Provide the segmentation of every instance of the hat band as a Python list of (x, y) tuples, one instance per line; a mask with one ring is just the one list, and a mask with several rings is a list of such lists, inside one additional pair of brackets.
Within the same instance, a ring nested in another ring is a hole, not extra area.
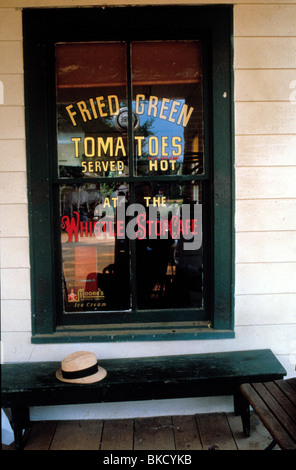
[(70, 371), (65, 371), (61, 370), (61, 371), (63, 378), (68, 379), (77, 379), (82, 378), (93, 375), (94, 374), (98, 372), (98, 364), (96, 364), (88, 368), (77, 371), (73, 371), (69, 372)]

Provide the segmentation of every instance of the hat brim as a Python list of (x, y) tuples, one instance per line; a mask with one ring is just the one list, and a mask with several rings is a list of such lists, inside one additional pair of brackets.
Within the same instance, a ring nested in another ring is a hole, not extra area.
[(70, 383), (89, 384), (97, 382), (102, 380), (106, 377), (107, 373), (107, 371), (103, 368), (99, 366), (98, 367), (98, 372), (89, 376), (81, 378), (73, 379), (65, 379), (62, 374), (62, 370), (60, 369), (56, 370), (56, 375), (57, 379), (63, 382)]

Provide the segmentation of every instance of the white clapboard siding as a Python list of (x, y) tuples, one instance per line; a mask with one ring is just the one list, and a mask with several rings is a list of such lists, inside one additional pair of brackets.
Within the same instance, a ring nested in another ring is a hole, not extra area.
[(236, 325), (268, 325), (295, 324), (296, 320), (295, 297), (294, 293), (291, 294), (288, 293), (284, 294), (261, 294), (237, 295), (235, 303), (236, 309)]
[(28, 237), (28, 207), (26, 203), (21, 204), (0, 204), (1, 236), (3, 238)]
[(16, 237), (14, 238), (0, 238), (0, 247), (1, 253), (0, 264), (2, 268), (27, 268), (30, 266), (29, 255), (29, 242), (28, 237)]
[(290, 352), (290, 356), (281, 357), (290, 374), (292, 369), (290, 357), (295, 354), (296, 322), (296, 223), (295, 219), (296, 195), (296, 131), (296, 6), (280, 1), (278, 5), (261, 3), (256, 5), (238, 5), (234, 8), (235, 124), (235, 169), (236, 209), (235, 220), (236, 232), (235, 311), (236, 337), (242, 347), (264, 345), (279, 355)]
[(0, 174), (0, 184), (1, 204), (11, 204), (12, 202), (15, 204), (24, 204), (27, 200), (27, 193), (26, 188), (27, 178), (25, 172), (11, 172), (4, 172)]
[(236, 263), (274, 262), (278, 263), (291, 261), (296, 262), (296, 231), (276, 231), (272, 232), (236, 232)]
[(296, 59), (295, 55), (296, 37), (236, 37), (234, 43), (235, 43), (234, 54), (234, 63), (235, 69), (290, 69), (295, 68), (295, 63)]
[(270, 167), (277, 166), (289, 166), (296, 165), (296, 134), (292, 135), (246, 135), (236, 136), (235, 141), (235, 163), (236, 167), (241, 166), (251, 166), (249, 167), (260, 166)]
[(0, 172), (15, 171), (26, 171), (26, 158), (25, 139), (16, 140), (14, 139), (10, 140), (4, 139), (0, 141)]
[(2, 104), (6, 106), (24, 105), (24, 93), (23, 74), (13, 74), (0, 74), (0, 82), (1, 80), (4, 92)]
[(0, 139), (25, 139), (24, 113), (24, 108), (20, 106), (11, 106), (13, 107), (0, 106), (0, 124), (1, 122), (0, 131)]
[(7, 0), (2, 0), (1, 3), (0, 26), (0, 41), (14, 41), (22, 39), (22, 16), (20, 11), (13, 7), (13, 1)]
[(22, 45), (22, 41), (1, 41), (0, 56), (0, 73), (11, 74), (23, 73), (23, 64)]
[(2, 274), (1, 295), (3, 300), (11, 300), (15, 299), (22, 300), (29, 300), (31, 297), (30, 288), (30, 284), (28, 281), (29, 269), (24, 268), (12, 269), (7, 269), (5, 268), (1, 270)]
[(236, 294), (266, 294), (295, 293), (296, 277), (296, 263), (290, 262), (285, 263), (258, 263), (236, 264), (236, 286), (235, 288)]
[(258, 199), (256, 200), (240, 200), (236, 201), (236, 213), (235, 215), (236, 231), (287, 231), (285, 230), (295, 231), (296, 229), (295, 205), (296, 201), (292, 199)]
[(274, 198), (296, 198), (296, 165), (292, 167), (239, 167), (236, 171), (236, 199), (242, 199)]
[(22, 299), (4, 300), (2, 298), (1, 306), (6, 315), (1, 315), (1, 328), (2, 332), (16, 332), (13, 334), (18, 335), (18, 332), (27, 332), (27, 334), (31, 332), (31, 301)]
[[(272, 135), (281, 134), (295, 134), (296, 124), (296, 106), (291, 104), (290, 102), (239, 102), (235, 104), (235, 113), (236, 135), (259, 134), (268, 134)], [(295, 44), (295, 52), (296, 50), (296, 42)]]
[(265, 101), (277, 101), (288, 102), (290, 103), (293, 98), (293, 92), (296, 88), (296, 76), (295, 69), (273, 70), (266, 69), (256, 70), (258, 69), (245, 70), (237, 69), (235, 75), (235, 101), (256, 101), (260, 102)]
[[(287, 347), (293, 347), (295, 340), (295, 329), (294, 332), (290, 324), (282, 325), (280, 327), (276, 324), (266, 325), (261, 325), (258, 323), (253, 326), (237, 326), (236, 330), (237, 332), (237, 340), (243, 349), (262, 349), (267, 348), (272, 350), (277, 356), (287, 354)], [(295, 361), (290, 371), (295, 377)], [(292, 353), (294, 349), (290, 349)], [(289, 361), (289, 356), (287, 362)]]
[[(295, 25), (296, 5), (288, 5), (289, 2), (284, 1), (282, 2), (268, 2), (258, 1), (256, 5), (250, 5), (251, 2), (245, 2), (247, 5), (236, 5), (234, 12), (234, 36), (252, 36), (256, 37), (267, 36), (271, 37), (272, 36), (295, 36)], [(262, 3), (273, 3), (268, 5)]]

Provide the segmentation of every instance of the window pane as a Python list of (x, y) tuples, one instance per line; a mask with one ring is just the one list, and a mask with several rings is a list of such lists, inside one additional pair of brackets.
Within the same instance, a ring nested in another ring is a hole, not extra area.
[(146, 208), (145, 212), (139, 220), (139, 231), (136, 246), (138, 305), (139, 309), (164, 308), (203, 307), (203, 261), (202, 238), (202, 196), (201, 183), (166, 183), (162, 184), (149, 182), (150, 183), (137, 183), (136, 188), (137, 202)]
[(165, 41), (163, 42), (138, 42), (132, 43), (132, 73), (133, 95), (133, 109), (139, 120), (139, 124), (135, 132), (135, 164), (137, 175), (174, 175), (178, 174), (189, 175), (202, 174), (204, 170), (204, 139), (203, 116), (202, 68), (201, 45), (199, 41)]
[(62, 265), (64, 282), (64, 306), (65, 312), (69, 312), (126, 310), (130, 309), (129, 250), (128, 240), (124, 237), (119, 238), (116, 233), (116, 218), (119, 195), (126, 201), (128, 197), (128, 186), (121, 184), (86, 184), (81, 186), (77, 185), (65, 185), (60, 188)]
[(69, 43), (56, 45), (57, 117), (58, 151), (58, 177), (72, 177), (123, 176), (128, 174), (127, 139), (127, 133), (119, 131), (114, 122), (119, 110), (127, 107), (126, 80), (126, 47), (124, 43)]

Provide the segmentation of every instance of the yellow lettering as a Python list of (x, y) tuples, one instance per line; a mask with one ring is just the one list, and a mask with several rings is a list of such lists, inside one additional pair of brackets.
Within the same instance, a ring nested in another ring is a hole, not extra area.
[(166, 204), (166, 197), (160, 196), (162, 197), (153, 197), (153, 206), (165, 206)]
[(98, 172), (100, 173), (104, 171), (123, 171), (124, 169), (124, 162), (120, 161), (106, 161), (102, 160), (102, 161), (97, 160), (95, 161), (86, 161), (88, 162), (83, 161), (81, 164), (82, 170), (83, 173), (88, 172)]
[(116, 141), (115, 156), (118, 156), (119, 149), (120, 151), (121, 149), (123, 157), (124, 156), (126, 156), (126, 153), (124, 145), (123, 139), (122, 137), (118, 137)]
[(157, 159), (154, 163), (152, 160), (149, 160), (149, 171), (152, 171), (154, 169), (156, 171), (157, 171), (158, 165)]
[(136, 95), (136, 108), (135, 112), (138, 114), (143, 114), (145, 108), (144, 103), (140, 103), (140, 101), (144, 101), (145, 99), (145, 95), (143, 94), (140, 94)]
[(93, 157), (95, 154), (95, 141), (93, 137), (86, 137), (84, 140), (84, 152), (86, 157)]
[(77, 124), (74, 118), (75, 115), (77, 114), (76, 111), (72, 111), (73, 105), (69, 105), (65, 107), (67, 108), (66, 109), (72, 122), (73, 126), (76, 126)]
[(166, 120), (167, 118), (167, 116), (163, 114), (163, 112), (168, 110), (169, 108), (167, 104), (170, 103), (170, 99), (166, 98), (163, 98), (162, 101), (161, 107), (160, 109), (159, 118), (162, 119)]
[(106, 141), (104, 144), (104, 140), (102, 137), (98, 137), (97, 140), (97, 144), (98, 148), (97, 150), (97, 154), (100, 158), (101, 154), (101, 151), (103, 148), (103, 152), (106, 156), (108, 152), (108, 147), (109, 149), (109, 155), (112, 156), (113, 156), (113, 137), (107, 137)]
[(92, 118), (90, 113), (85, 102), (85, 101), (76, 102), (84, 122), (88, 121), (86, 120), (91, 120)]
[(98, 117), (98, 116), (95, 106), (93, 98), (90, 98), (89, 100), (93, 114), (94, 118), (97, 119)]
[(161, 171), (165, 171), (168, 169), (169, 163), (168, 165), (168, 160), (160, 160), (160, 167)]
[(110, 205), (110, 201), (108, 197), (106, 197), (103, 204), (103, 207), (107, 207), (105, 206), (112, 207)]
[(180, 102), (174, 100), (172, 104), (172, 105), (169, 116), (168, 121), (173, 123), (175, 122), (175, 118), (173, 118), (173, 116), (178, 110), (177, 111), (176, 107), (180, 106)]
[(157, 171), (158, 171), (159, 168), (161, 171), (165, 171), (168, 170), (169, 166), (171, 166), (171, 170), (175, 170), (175, 166), (176, 162), (173, 160), (161, 159), (159, 160), (154, 160), (156, 161), (150, 160), (149, 161), (149, 170), (152, 171), (152, 170)]
[(156, 117), (157, 117), (157, 110), (158, 98), (155, 96), (150, 96), (148, 106), (148, 111), (147, 113), (149, 117), (152, 113), (152, 109), (153, 111), (153, 116)]
[(142, 156), (142, 141), (146, 138), (143, 136), (136, 136), (134, 137), (136, 141), (138, 146), (137, 151), (137, 156)]
[(176, 143), (178, 142), (182, 142), (182, 138), (179, 136), (176, 136), (172, 137), (172, 146), (177, 150), (173, 150), (172, 152), (173, 156), (180, 156), (182, 152), (182, 147), (180, 143)]
[[(119, 111), (119, 101), (117, 95), (109, 95), (108, 98), (109, 111), (110, 115), (114, 115), (118, 113)], [(114, 108), (113, 106), (114, 104)]]
[(103, 108), (107, 105), (106, 104), (104, 101), (104, 97), (102, 96), (100, 97), (96, 97), (96, 100), (99, 111), (101, 117), (107, 117), (107, 113), (105, 112), (103, 112)]
[(162, 140), (162, 156), (168, 156), (168, 154), (165, 149), (168, 147), (168, 141), (167, 143), (168, 137), (163, 136), (161, 140)]
[[(149, 138), (148, 144), (149, 154), (152, 156), (157, 156), (158, 154), (158, 138), (156, 136), (152, 136), (150, 137)], [(154, 145), (153, 143), (154, 141)]]
[(72, 136), (71, 141), (74, 142), (75, 153), (75, 157), (79, 157), (79, 148), (78, 143), (81, 142), (81, 138), (79, 137), (73, 137)]
[(195, 109), (192, 107), (191, 106), (188, 112), (188, 105), (184, 104), (183, 106), (177, 122), (178, 125), (180, 125), (183, 119), (183, 127), (186, 127), (193, 111)]

